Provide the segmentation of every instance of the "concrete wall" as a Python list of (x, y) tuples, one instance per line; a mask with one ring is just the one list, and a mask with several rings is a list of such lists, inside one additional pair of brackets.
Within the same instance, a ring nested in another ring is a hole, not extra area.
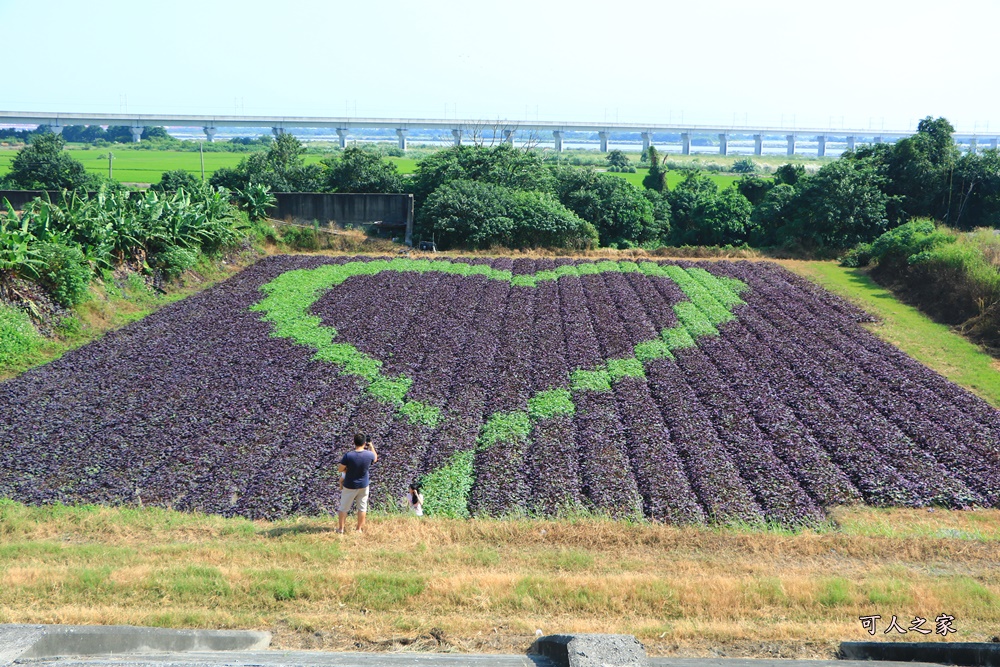
[(321, 225), (333, 222), (339, 224), (360, 224), (377, 222), (406, 224), (406, 242), (411, 243), (414, 205), (412, 194), (351, 194), (329, 193), (275, 193), (277, 203), (271, 213), (272, 217), (281, 220), (289, 219), (302, 222), (318, 221)]

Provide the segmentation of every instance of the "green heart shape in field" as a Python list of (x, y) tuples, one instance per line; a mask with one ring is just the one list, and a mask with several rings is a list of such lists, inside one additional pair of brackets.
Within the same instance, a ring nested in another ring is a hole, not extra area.
[(569, 265), (530, 274), (513, 275), (510, 271), (460, 262), (400, 258), (391, 260), (356, 261), (287, 272), (261, 287), (267, 296), (251, 308), (274, 325), (273, 336), (287, 338), (316, 350), (315, 358), (335, 365), (342, 374), (357, 376), (367, 383), (366, 392), (375, 399), (395, 406), (397, 417), (434, 429), (442, 417), (439, 408), (407, 398), (414, 379), (402, 375), (391, 377), (382, 372), (382, 362), (347, 343), (336, 341), (338, 332), (309, 311), (324, 293), (354, 276), (375, 275), (387, 271), (424, 273), (439, 272), (465, 276), (480, 275), (522, 287), (536, 287), (539, 283), (568, 277), (609, 272), (637, 272), (674, 281), (689, 300), (674, 304), (678, 325), (661, 331), (659, 337), (635, 345), (632, 356), (606, 360), (597, 368), (577, 369), (570, 374), (568, 386), (539, 392), (527, 401), (527, 410), (492, 414), (481, 428), (475, 447), (454, 454), (445, 465), (427, 474), (423, 480), (427, 498), (427, 514), (468, 516), (468, 496), (474, 480), (473, 464), (475, 452), (515, 438), (527, 438), (536, 422), (561, 415), (571, 415), (575, 413), (574, 394), (585, 391), (611, 391), (613, 383), (625, 377), (644, 377), (644, 364), (659, 358), (672, 358), (672, 351), (693, 346), (699, 337), (719, 335), (718, 326), (735, 318), (734, 309), (743, 302), (739, 294), (748, 287), (739, 280), (717, 276), (701, 268), (658, 264), (653, 262), (607, 261)]

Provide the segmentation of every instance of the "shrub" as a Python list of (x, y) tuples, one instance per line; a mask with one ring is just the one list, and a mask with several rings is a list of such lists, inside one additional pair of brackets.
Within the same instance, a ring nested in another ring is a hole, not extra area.
[(4, 305), (0, 304), (0, 366), (4, 366), (18, 362), (32, 355), (41, 345), (43, 340), (32, 324), (27, 314)]
[(731, 169), (735, 173), (751, 174), (758, 172), (761, 168), (749, 157), (735, 160)]
[(849, 250), (841, 259), (839, 265), (850, 268), (858, 268), (868, 266), (872, 259), (872, 244), (868, 243), (862, 243)]
[(169, 279), (176, 279), (187, 270), (194, 266), (198, 258), (198, 253), (193, 250), (187, 249), (177, 246), (171, 246), (157, 253), (153, 258), (153, 265), (158, 269)]
[(58, 243), (40, 243), (36, 246), (42, 265), (37, 271), (39, 282), (49, 291), (56, 302), (66, 307), (72, 306), (84, 300), (88, 293), (88, 286), (92, 277), (92, 271), (79, 247)]

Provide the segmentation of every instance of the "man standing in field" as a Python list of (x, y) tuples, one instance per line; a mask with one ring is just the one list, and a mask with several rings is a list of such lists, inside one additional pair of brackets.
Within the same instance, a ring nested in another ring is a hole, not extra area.
[(338, 533), (345, 533), (347, 513), (355, 502), (357, 503), (358, 519), (357, 530), (363, 533), (366, 517), (370, 483), (369, 474), (370, 466), (378, 460), (377, 452), (369, 436), (366, 441), (364, 434), (358, 433), (354, 435), (354, 450), (345, 454), (338, 467), (339, 471), (344, 474), (342, 484), (340, 506), (338, 514)]

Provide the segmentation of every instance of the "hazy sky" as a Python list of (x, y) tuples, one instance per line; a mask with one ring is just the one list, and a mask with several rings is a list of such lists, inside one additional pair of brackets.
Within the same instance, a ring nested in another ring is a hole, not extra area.
[(226, 1), (0, 0), (4, 72), (0, 111), (120, 112), (147, 113), (188, 113), (406, 117), (456, 117), (480, 120), (602, 120), (815, 126), (908, 129), (924, 116), (946, 116), (960, 130), (1000, 129), (1000, 98), (996, 46), (1000, 22), (1000, 1), (774, 0), (463, 1), (335, 0)]

